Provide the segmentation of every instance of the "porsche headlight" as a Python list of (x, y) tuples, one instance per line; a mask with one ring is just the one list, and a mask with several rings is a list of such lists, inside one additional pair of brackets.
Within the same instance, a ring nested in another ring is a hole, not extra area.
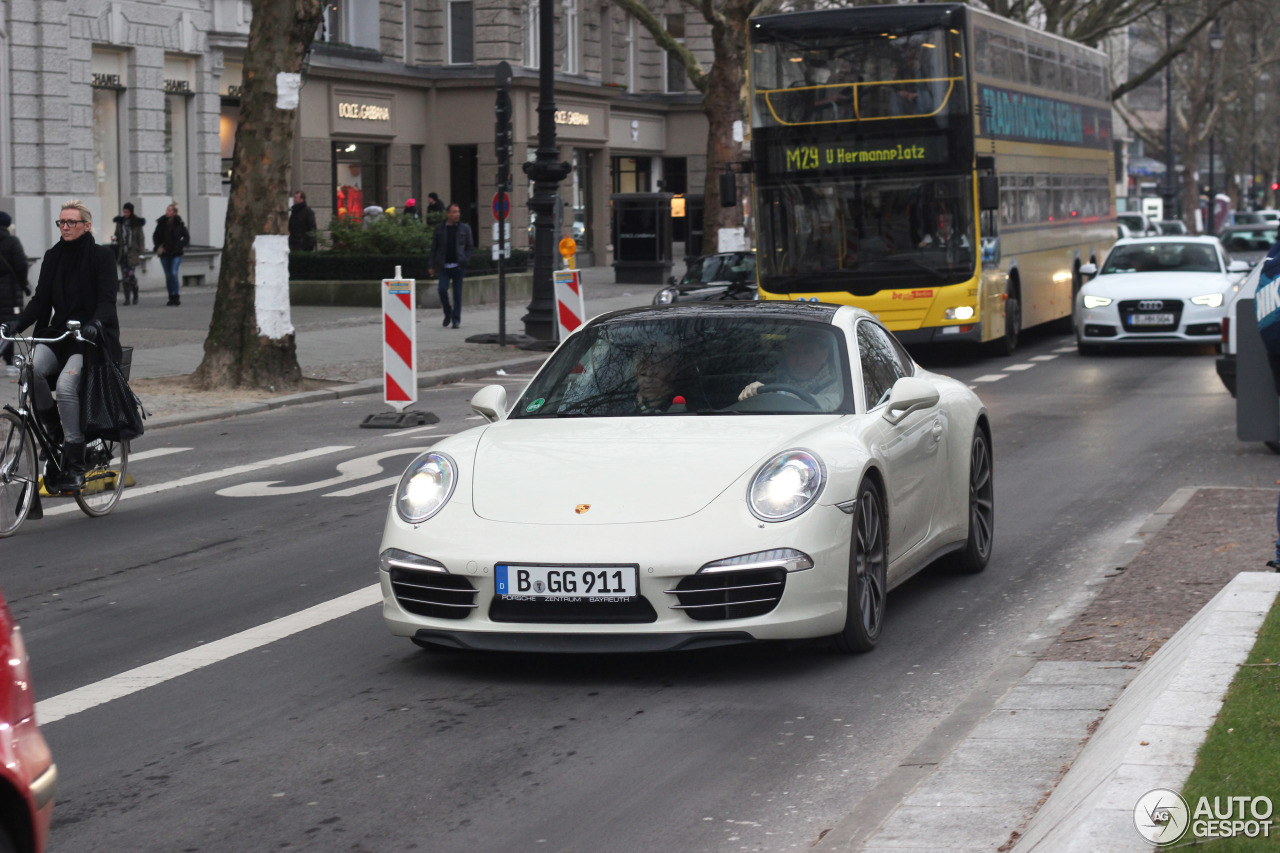
[(763, 465), (754, 478), (749, 489), (749, 506), (752, 513), (762, 521), (773, 522), (788, 520), (804, 512), (816, 501), (825, 483), (825, 467), (815, 455), (803, 450), (791, 450), (779, 454)]
[(1222, 293), (1212, 293), (1193, 297), (1189, 300), (1194, 304), (1214, 308), (1223, 305), (1224, 297)]
[(664, 288), (657, 293), (653, 300), (653, 304), (658, 305), (668, 305), (677, 300), (677, 291), (672, 288)]
[(1083, 296), (1083, 304), (1086, 309), (1090, 309), (1108, 306), (1114, 302), (1112, 298), (1090, 295)]
[(401, 519), (413, 525), (427, 520), (443, 508), (453, 493), (457, 480), (457, 468), (455, 463), (448, 455), (431, 450), (414, 460), (402, 476), (397, 487), (395, 501), (396, 510)]

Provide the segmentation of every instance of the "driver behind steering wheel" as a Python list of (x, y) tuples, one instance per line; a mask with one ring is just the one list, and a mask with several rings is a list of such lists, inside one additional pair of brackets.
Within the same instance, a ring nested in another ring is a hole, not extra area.
[(758, 394), (762, 388), (774, 385), (790, 385), (810, 394), (817, 402), (823, 411), (831, 411), (840, 405), (843, 397), (840, 375), (832, 364), (830, 349), (818, 335), (795, 331), (782, 344), (782, 363), (774, 373), (765, 380), (752, 382), (742, 389), (738, 397), (740, 402)]

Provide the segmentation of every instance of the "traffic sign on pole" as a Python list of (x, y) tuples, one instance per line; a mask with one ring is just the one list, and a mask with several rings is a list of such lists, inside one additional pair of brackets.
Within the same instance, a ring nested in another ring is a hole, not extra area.
[(495, 219), (502, 221), (508, 217), (510, 210), (510, 199), (508, 194), (504, 192), (496, 192), (493, 198), (492, 205), (492, 209)]

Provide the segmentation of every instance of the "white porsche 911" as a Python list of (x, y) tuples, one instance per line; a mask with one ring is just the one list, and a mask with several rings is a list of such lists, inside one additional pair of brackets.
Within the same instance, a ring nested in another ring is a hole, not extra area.
[(471, 404), (489, 423), (445, 439), (411, 463), (399, 482), (385, 525), (379, 560), (385, 619), (392, 633), (424, 646), (517, 651), (661, 651), (763, 640), (829, 637), (844, 651), (869, 651), (882, 635), (888, 591), (940, 557), (961, 571), (981, 572), (992, 553), (994, 516), (991, 430), (985, 406), (963, 383), (921, 369), (874, 316), (853, 307), (777, 302), (692, 304), (629, 310), (600, 316), (563, 341), (510, 408), (502, 385), (480, 389)]

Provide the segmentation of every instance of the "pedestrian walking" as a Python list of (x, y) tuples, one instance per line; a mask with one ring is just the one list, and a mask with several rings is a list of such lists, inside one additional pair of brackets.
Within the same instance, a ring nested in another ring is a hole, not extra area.
[[(28, 263), (24, 248), (16, 236), (11, 233), (12, 217), (6, 212), (0, 211), (0, 323), (5, 322), (20, 312), (23, 306), (23, 295), (31, 295), (31, 290), (28, 281)], [(11, 377), (18, 375), (18, 369), (14, 363), (14, 345), (12, 340), (4, 343), (0, 353), (6, 366), (6, 374)]]
[(127, 202), (122, 206), (122, 214), (114, 218), (115, 230), (112, 239), (121, 273), (121, 287), (124, 305), (138, 304), (139, 287), (136, 276), (136, 268), (141, 264), (141, 254), (146, 251), (145, 219), (136, 215), (133, 203)]
[[(448, 207), (445, 221), (437, 225), (434, 231), (430, 264), (428, 272), (431, 277), (439, 271), (439, 295), (444, 314), (443, 327), (459, 328), (462, 298), (462, 286), (465, 270), (475, 244), (470, 225), (460, 222), (460, 208), (456, 203)], [(452, 304), (450, 300), (450, 284), (452, 288)]]
[(294, 193), (289, 219), (289, 247), (291, 252), (314, 251), (316, 247), (316, 239), (317, 223), (315, 213), (308, 205), (305, 192), (299, 190)]
[(445, 212), (446, 208), (439, 198), (438, 194), (431, 191), (428, 195), (428, 202), (425, 210), (429, 214), (433, 212)]
[(420, 212), (414, 198), (408, 198), (403, 207), (403, 214), (406, 219), (420, 219)]
[[(1258, 330), (1267, 352), (1276, 392), (1280, 396), (1280, 238), (1269, 250), (1263, 262), (1255, 295), (1255, 307)], [(1277, 502), (1277, 538), (1274, 557), (1266, 566), (1280, 572), (1280, 500)]]
[(180, 306), (180, 283), (178, 273), (184, 251), (190, 241), (189, 232), (178, 211), (178, 204), (175, 199), (167, 206), (165, 215), (158, 220), (152, 238), (156, 254), (159, 258), (166, 278), (166, 287), (169, 295), (168, 306)]
[[(81, 322), (81, 334), (89, 343), (67, 338), (55, 344), (37, 344), (32, 355), (33, 372), (32, 393), (36, 406), (36, 413), (54, 437), (63, 436), (62, 476), (44, 484), (49, 492), (77, 491), (84, 486), (85, 462), (85, 438), (81, 423), (81, 376), (86, 346), (101, 346), (109, 358), (118, 363), (121, 357), (116, 299), (119, 286), (113, 249), (96, 243), (92, 231), (92, 212), (82, 201), (75, 199), (63, 203), (57, 223), (61, 239), (44, 254), (34, 295), (22, 311), (4, 324), (15, 335), (34, 323), (41, 337), (54, 337), (66, 331), (69, 320)], [(52, 392), (56, 382), (56, 403)]]

